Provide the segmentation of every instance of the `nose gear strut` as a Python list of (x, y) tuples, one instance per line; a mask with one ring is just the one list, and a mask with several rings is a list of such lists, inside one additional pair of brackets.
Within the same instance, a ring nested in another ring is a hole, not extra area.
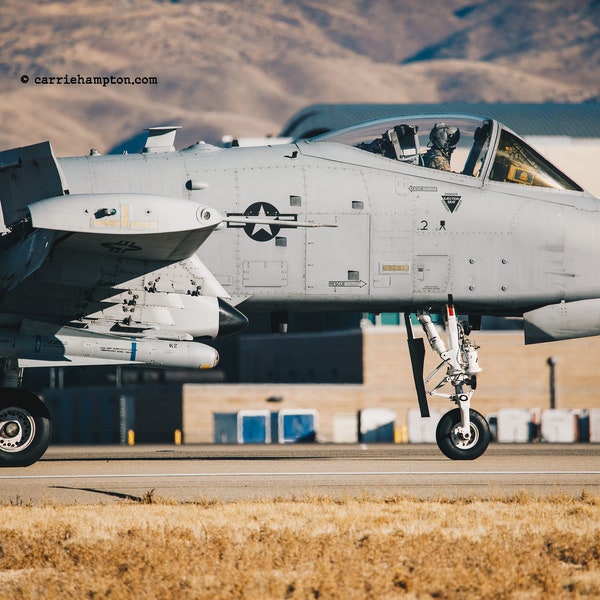
[[(487, 422), (481, 414), (471, 408), (471, 398), (476, 388), (478, 374), (482, 371), (478, 363), (477, 347), (469, 340), (467, 328), (458, 321), (450, 295), (449, 301), (445, 308), (445, 318), (448, 337), (448, 347), (440, 336), (429, 312), (424, 310), (416, 311), (416, 317), (421, 325), (431, 347), (443, 360), (427, 377), (423, 378), (424, 348), (422, 339), (413, 337), (410, 315), (406, 315), (409, 348), (419, 403), (422, 417), (429, 417), (427, 395), (447, 398), (454, 402), (458, 408), (446, 413), (439, 422), (436, 431), (436, 440), (441, 451), (451, 459), (471, 460), (482, 455), (488, 447), (491, 436)], [(427, 386), (431, 381), (445, 366), (446, 371), (440, 382), (428, 391)], [(453, 387), (453, 393), (444, 393), (439, 390), (448, 384)]]

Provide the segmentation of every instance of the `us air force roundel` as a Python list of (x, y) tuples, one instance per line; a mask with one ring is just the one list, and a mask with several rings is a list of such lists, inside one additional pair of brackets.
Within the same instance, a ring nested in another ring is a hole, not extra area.
[(448, 194), (442, 194), (442, 200), (444, 204), (450, 213), (454, 213), (458, 208), (461, 202), (461, 197), (459, 194), (452, 193)]
[[(250, 217), (271, 218), (274, 220), (297, 221), (297, 214), (288, 214), (280, 213), (276, 207), (266, 202), (258, 202), (250, 205), (243, 213), (227, 213), (227, 216), (243, 216)], [(253, 240), (259, 242), (264, 242), (272, 240), (277, 236), (281, 229), (278, 225), (253, 223), (241, 224), (228, 223), (228, 227), (232, 227), (243, 228), (246, 234)]]

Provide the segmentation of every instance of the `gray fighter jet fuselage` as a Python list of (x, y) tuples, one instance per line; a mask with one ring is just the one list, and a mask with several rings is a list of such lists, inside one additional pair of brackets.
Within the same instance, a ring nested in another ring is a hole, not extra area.
[[(240, 329), (244, 311), (404, 311), (421, 415), (428, 416), (427, 394), (443, 395), (458, 405), (438, 425), (438, 445), (450, 458), (477, 458), (490, 442), (487, 422), (469, 406), (480, 368), (468, 333), (483, 315), (524, 316), (526, 344), (600, 334), (600, 203), (511, 131), (493, 120), (457, 115), (386, 118), (290, 144), (248, 148), (218, 148), (201, 142), (181, 151), (173, 150), (174, 128), (152, 129), (144, 153), (55, 159), (57, 184), (20, 202), (13, 189), (10, 202), (3, 202), (7, 256), (0, 280), (0, 320), (5, 331), (19, 330), (15, 343), (27, 345), (46, 333), (44, 351), (3, 352), (21, 367), (68, 360), (129, 359), (147, 364), (158, 364), (166, 342), (174, 364), (214, 362), (209, 350), (198, 350), (197, 340)], [(441, 357), (446, 372), (438, 386), (428, 392), (423, 381), (423, 339), (413, 337), (410, 313), (414, 313), (432, 347)], [(448, 346), (441, 340), (430, 313), (442, 313), (448, 333)], [(106, 346), (105, 339), (136, 340), (138, 345), (121, 349)], [(177, 363), (183, 343), (189, 360)], [(43, 302), (31, 301), (32, 290), (39, 290)], [(29, 168), (46, 152), (38, 147)], [(52, 334), (61, 341), (53, 355)], [(439, 391), (447, 383), (453, 390), (449, 395)], [(460, 323), (456, 314), (467, 315), (469, 323)], [(85, 354), (82, 347), (95, 343), (97, 347)], [(426, 147), (438, 160), (426, 158)]]
[[(190, 199), (228, 215), (273, 218), (273, 224), (231, 224), (211, 236), (199, 251), (199, 256), (233, 298), (243, 299), (245, 309), (399, 311), (445, 305), (450, 293), (461, 313), (523, 316), (524, 312), (546, 305), (600, 297), (600, 267), (594, 259), (600, 253), (600, 201), (583, 191), (493, 180), (488, 177), (429, 169), (337, 143), (325, 141), (302, 141), (288, 145), (225, 149), (199, 144), (180, 152), (58, 159), (72, 194), (151, 194)], [(311, 221), (336, 228), (289, 228), (296, 221)], [(276, 221), (285, 221), (288, 228), (279, 228)], [(492, 168), (491, 152), (485, 167)]]

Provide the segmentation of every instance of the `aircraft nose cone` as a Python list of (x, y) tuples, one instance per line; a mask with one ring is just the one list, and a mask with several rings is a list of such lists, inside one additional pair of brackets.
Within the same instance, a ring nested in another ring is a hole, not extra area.
[(219, 310), (219, 336), (229, 335), (240, 331), (248, 325), (248, 318), (237, 309), (221, 298), (218, 298)]

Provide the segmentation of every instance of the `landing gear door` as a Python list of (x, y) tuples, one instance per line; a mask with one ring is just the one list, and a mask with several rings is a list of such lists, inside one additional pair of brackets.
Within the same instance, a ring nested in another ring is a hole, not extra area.
[(370, 290), (370, 215), (336, 215), (331, 222), (337, 227), (331, 228), (316, 228), (307, 230), (306, 268), (306, 294), (335, 296), (368, 295)]

